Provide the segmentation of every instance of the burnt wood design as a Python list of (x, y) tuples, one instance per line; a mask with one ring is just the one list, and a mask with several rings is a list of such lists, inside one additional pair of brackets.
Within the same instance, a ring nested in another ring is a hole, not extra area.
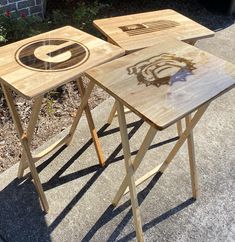
[(153, 21), (137, 24), (133, 24), (119, 27), (122, 31), (127, 33), (130, 36), (138, 35), (143, 34), (160, 31), (167, 29), (173, 28), (180, 25), (180, 24), (174, 21), (170, 20), (159, 20), (157, 21)]
[(152, 46), (160, 42), (162, 38), (168, 37), (170, 36), (179, 40), (184, 41), (188, 43), (195, 43), (197, 40), (213, 36), (214, 32), (177, 12), (170, 9), (166, 9), (162, 10), (141, 13), (128, 15), (109, 18), (99, 19), (93, 22), (95, 27), (102, 33), (106, 36), (109, 42), (121, 47), (128, 53), (148, 47)]
[[(83, 44), (71, 40), (63, 39), (46, 39), (42, 40), (38, 40), (34, 42), (29, 43), (21, 47), (16, 53), (16, 61), (21, 65), (26, 68), (28, 68), (37, 71), (60, 71), (70, 69), (78, 66), (85, 62), (89, 57), (89, 51)], [(44, 51), (47, 58), (48, 56), (47, 60), (38, 58), (35, 54), (35, 52), (38, 48), (43, 46), (51, 48), (48, 51), (46, 47)], [(71, 53), (65, 60), (63, 59), (55, 61), (55, 58), (67, 52)]]
[(196, 69), (195, 64), (190, 60), (180, 57), (178, 57), (174, 54), (166, 53), (162, 53), (162, 54), (148, 58), (148, 59), (141, 61), (136, 64), (132, 66), (127, 68), (128, 74), (130, 75), (135, 74), (139, 83), (138, 84), (144, 83), (146, 86), (153, 85), (159, 87), (164, 84), (171, 85), (175, 82), (180, 81), (187, 81), (186, 77), (193, 74), (192, 71)]
[[(226, 91), (235, 86), (235, 66), (228, 62), (176, 39), (172, 38), (164, 38), (156, 45), (128, 55), (113, 61), (88, 70), (86, 73), (89, 79), (93, 80), (102, 87), (124, 105), (151, 125), (155, 126), (159, 130), (163, 130), (181, 119), (186, 115), (194, 111), (206, 102), (212, 100)], [(147, 89), (144, 85), (148, 85)]]

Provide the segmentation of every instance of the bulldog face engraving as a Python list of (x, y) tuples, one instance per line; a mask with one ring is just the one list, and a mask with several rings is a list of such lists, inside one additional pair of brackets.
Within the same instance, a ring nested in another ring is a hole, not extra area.
[(177, 57), (176, 55), (167, 53), (163, 53), (159, 55), (151, 57), (136, 64), (128, 68), (127, 69), (129, 75), (133, 75), (133, 74), (137, 76), (138, 84), (145, 84), (146, 86), (153, 85), (159, 87), (162, 85), (173, 85), (174, 82), (179, 81), (186, 81), (186, 76), (192, 75), (192, 70), (196, 69), (195, 64), (191, 61), (181, 57)]

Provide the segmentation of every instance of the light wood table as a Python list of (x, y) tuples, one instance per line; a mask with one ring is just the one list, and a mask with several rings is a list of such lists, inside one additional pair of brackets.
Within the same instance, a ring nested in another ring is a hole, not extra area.
[[(0, 81), (22, 145), (23, 150), (18, 173), (18, 177), (22, 177), (25, 169), (29, 166), (37, 190), (39, 194), (44, 210), (47, 212), (49, 207), (34, 163), (59, 146), (70, 143), (83, 111), (85, 111), (87, 119), (98, 157), (101, 167), (104, 163), (104, 160), (102, 151), (88, 104), (88, 99), (94, 86), (91, 81), (85, 91), (81, 77), (81, 74), (90, 68), (123, 55), (124, 51), (120, 48), (112, 45), (88, 34), (69, 26), (62, 28), (26, 39), (0, 48)], [(81, 103), (71, 128), (68, 134), (43, 151), (33, 157), (30, 146), (33, 136), (40, 109), (42, 104), (43, 96), (47, 92), (72, 80), (76, 80), (80, 91), (81, 99)], [(31, 115), (27, 130), (23, 130), (20, 118), (17, 112), (12, 94), (12, 90), (26, 99), (34, 99)]]
[(213, 36), (214, 32), (192, 20), (171, 9), (167, 9), (165, 10), (161, 10), (130, 15), (101, 19), (95, 20), (94, 25), (98, 30), (106, 36), (109, 41), (117, 45), (126, 50), (127, 54), (128, 53), (151, 46), (155, 44), (163, 37), (170, 36), (183, 41), (187, 42), (191, 44), (200, 39)]
[[(214, 32), (181, 14), (171, 9), (164, 10), (161, 10), (130, 15), (94, 20), (94, 26), (107, 37), (107, 41), (123, 48), (126, 52), (126, 54), (154, 45), (159, 42), (163, 37), (170, 36), (172, 37), (194, 45), (197, 40), (214, 36)], [(107, 122), (111, 124), (113, 119), (116, 115), (117, 109), (117, 103), (115, 102), (108, 118)], [(180, 120), (177, 124), (178, 134), (182, 134), (182, 124)]]
[[(126, 171), (126, 175), (113, 201), (113, 205), (116, 206), (124, 193), (130, 191), (131, 202), (138, 242), (144, 240), (142, 230), (140, 211), (137, 199), (136, 190), (136, 186), (148, 178), (157, 173), (162, 174), (171, 162), (185, 141), (187, 141), (188, 147), (191, 180), (193, 197), (197, 199), (198, 191), (197, 177), (193, 136), (193, 130), (196, 125), (208, 107), (211, 101), (230, 89), (235, 86), (235, 66), (221, 59), (178, 40), (165, 38), (160, 41), (156, 45), (120, 58), (90, 70), (86, 72), (87, 77), (105, 90), (117, 100), (118, 106), (118, 116), (122, 141)], [(167, 157), (165, 161), (135, 182), (134, 177), (135, 173), (146, 153), (157, 131), (164, 130), (182, 118), (186, 119), (186, 127), (179, 139)], [(144, 139), (136, 156), (132, 159), (130, 148), (124, 111), (124, 105), (144, 120), (150, 125), (149, 131)]]

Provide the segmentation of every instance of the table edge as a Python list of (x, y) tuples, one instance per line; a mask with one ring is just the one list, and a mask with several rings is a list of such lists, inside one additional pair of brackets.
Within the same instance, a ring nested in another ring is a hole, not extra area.
[(91, 75), (93, 74), (89, 74), (89, 70), (85, 72), (85, 75), (90, 81), (94, 81), (96, 85), (97, 85), (107, 92), (108, 93), (116, 100), (120, 101), (123, 105), (127, 107), (138, 116), (142, 119), (146, 121), (149, 125), (154, 126), (157, 130), (161, 131), (176, 123), (178, 121), (185, 117), (189, 114), (195, 111), (202, 106), (207, 103), (209, 103), (223, 94), (227, 92), (235, 87), (235, 83), (228, 87), (222, 91), (218, 93), (218, 94), (197, 106), (193, 108), (188, 111), (183, 115), (182, 115), (168, 123), (164, 124), (166, 125), (157, 124), (152, 121), (142, 114), (140, 112), (130, 105), (124, 100), (118, 96), (109, 89), (104, 86)]

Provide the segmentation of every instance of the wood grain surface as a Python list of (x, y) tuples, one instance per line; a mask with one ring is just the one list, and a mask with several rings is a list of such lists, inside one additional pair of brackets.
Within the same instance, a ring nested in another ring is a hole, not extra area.
[(156, 45), (133, 53), (90, 70), (86, 72), (87, 76), (94, 81), (117, 99), (142, 118), (160, 130), (165, 128), (184, 117), (189, 113), (193, 111), (203, 104), (215, 98), (235, 85), (235, 66), (232, 64), (183, 42), (170, 38), (164, 38)]
[(4, 46), (0, 48), (0, 81), (21, 95), (28, 99), (36, 97), (70, 81), (78, 78), (81, 73), (90, 68), (113, 59), (121, 56), (124, 54), (124, 50), (79, 30), (69, 26), (61, 28)]
[(213, 36), (214, 32), (203, 26), (171, 9), (165, 9), (167, 10), (162, 10), (137, 14), (123, 16), (103, 19), (95, 20), (93, 25), (108, 38), (109, 42), (113, 43), (123, 48), (128, 52), (132, 52), (136, 50), (151, 46), (157, 43), (162, 37), (166, 36), (170, 36), (183, 41), (188, 42), (194, 42), (199, 39)]

